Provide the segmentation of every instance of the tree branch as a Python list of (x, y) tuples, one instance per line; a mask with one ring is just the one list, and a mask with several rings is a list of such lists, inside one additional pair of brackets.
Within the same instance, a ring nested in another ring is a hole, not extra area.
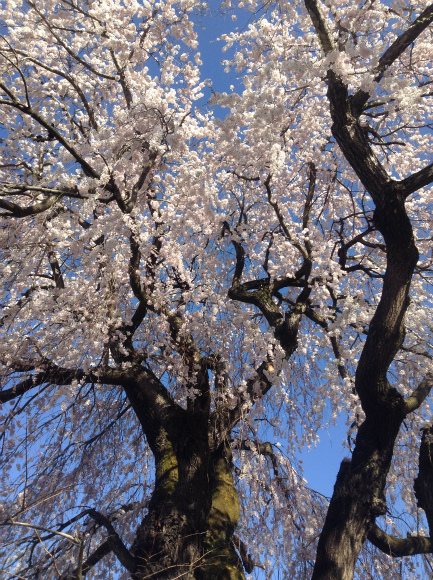
[[(0, 403), (4, 403), (14, 399), (24, 394), (33, 388), (48, 383), (59, 385), (65, 385), (70, 384), (74, 381), (82, 381), (122, 386), (129, 379), (127, 371), (112, 369), (103, 369), (95, 368), (86, 373), (81, 369), (67, 369), (45, 361), (39, 364), (47, 369), (37, 372), (32, 375), (11, 388), (0, 391)], [(36, 370), (35, 365), (29, 364), (23, 364), (14, 366), (14, 372), (31, 373)]]
[(395, 188), (400, 191), (401, 191), (405, 198), (422, 188), (433, 183), (433, 162), (425, 167), (413, 174), (400, 181), (395, 183)]
[(234, 408), (229, 405), (224, 404), (219, 406), (211, 413), (209, 423), (209, 436), (213, 443), (212, 448), (216, 449), (222, 442), (228, 438), (230, 433), (233, 428), (246, 413), (252, 408), (256, 401), (260, 400), (271, 388), (273, 383), (268, 376), (276, 371), (271, 362), (265, 361), (256, 369), (255, 375), (247, 381), (245, 393), (242, 396), (242, 400), (238, 400)]
[(60, 194), (58, 195), (53, 195), (49, 196), (44, 200), (31, 206), (23, 208), (17, 204), (4, 199), (0, 199), (0, 208), (1, 208), (11, 213), (2, 215), (9, 215), (12, 217), (20, 218), (38, 214), (43, 212), (51, 208), (62, 195)]
[(408, 28), (408, 29), (399, 36), (397, 38), (379, 59), (379, 63), (377, 69), (377, 75), (374, 80), (378, 82), (382, 79), (384, 73), (397, 59), (433, 21), (433, 4), (429, 5)]
[(389, 556), (394, 557), (401, 557), (419, 554), (433, 553), (433, 543), (430, 537), (422, 536), (409, 536), (405, 539), (401, 539), (386, 533), (375, 524), (368, 535), (368, 540), (376, 547)]
[[(57, 367), (54, 369), (52, 368), (48, 370), (36, 373), (30, 377), (22, 381), (13, 387), (0, 392), (0, 403), (5, 403), (19, 397), (35, 387), (43, 384), (52, 382), (59, 385), (69, 384), (74, 380), (82, 380), (86, 374), (80, 370), (76, 371)], [(29, 368), (25, 373), (35, 369), (33, 368)]]
[(78, 580), (80, 571), (83, 578), (104, 556), (112, 552), (112, 549), (108, 540), (106, 540), (82, 563), (81, 570), (77, 567), (73, 572), (63, 573), (59, 580)]
[(423, 509), (426, 515), (430, 536), (433, 532), (433, 444), (433, 426), (422, 428), (422, 435), (419, 453), (419, 470), (418, 475), (414, 482), (414, 488), (415, 494), (419, 508)]
[[(30, 106), (22, 104), (13, 94), (10, 101), (1, 99), (0, 104), (8, 106), (16, 109), (32, 118), (57, 140), (72, 156), (81, 167), (85, 175), (92, 178), (99, 179), (100, 176), (69, 142), (57, 129), (55, 126), (50, 123)], [(5, 91), (9, 95), (11, 95), (11, 91), (2, 83), (0, 83), (0, 88)]]
[(405, 409), (407, 415), (420, 407), (429, 394), (433, 385), (433, 376), (429, 374), (422, 380), (418, 386), (412, 393), (412, 394), (404, 399)]
[(26, 51), (14, 49), (14, 53), (23, 57), (28, 61), (43, 69), (51, 72), (63, 78), (68, 81), (79, 96), (87, 113), (91, 127), (96, 130), (98, 129), (94, 113), (87, 100), (84, 93), (79, 85), (72, 77), (61, 70), (50, 66), (33, 57), (28, 53)]
[(104, 527), (105, 527), (109, 535), (107, 539), (109, 546), (120, 562), (129, 572), (134, 573), (137, 567), (137, 563), (135, 559), (126, 547), (112, 525), (109, 519), (102, 514), (91, 508), (88, 512), (95, 522)]
[(323, 51), (326, 55), (336, 49), (333, 41), (332, 36), (325, 19), (321, 11), (317, 0), (305, 0), (305, 4), (315, 29)]
[(11, 519), (0, 523), (0, 526), (11, 526), (24, 527), (42, 531), (47, 532), (53, 535), (62, 536), (60, 537), (67, 539), (71, 543), (75, 545), (79, 545), (77, 538), (68, 534), (50, 529), (45, 527), (27, 523), (23, 522), (18, 522)]

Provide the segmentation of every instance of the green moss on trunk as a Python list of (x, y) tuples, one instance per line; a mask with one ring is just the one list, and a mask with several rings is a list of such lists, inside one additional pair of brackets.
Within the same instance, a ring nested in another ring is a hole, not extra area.
[(240, 503), (233, 479), (229, 460), (224, 455), (216, 461), (214, 468), (214, 481), (211, 510), (209, 515), (207, 536), (205, 543), (205, 564), (196, 576), (198, 580), (245, 580), (241, 561), (233, 545), (233, 533), (238, 524), (240, 516)]
[(156, 474), (155, 487), (150, 504), (154, 508), (159, 505), (166, 503), (168, 499), (172, 497), (178, 484), (178, 461), (172, 445), (168, 439), (165, 431), (162, 429), (157, 439), (158, 448), (155, 454), (155, 462)]

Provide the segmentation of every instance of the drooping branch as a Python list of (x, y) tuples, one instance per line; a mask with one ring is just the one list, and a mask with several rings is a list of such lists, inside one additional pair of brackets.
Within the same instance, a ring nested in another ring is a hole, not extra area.
[(106, 540), (92, 552), (88, 558), (83, 562), (82, 562), (81, 566), (76, 568), (71, 572), (64, 573), (58, 580), (80, 580), (80, 574), (81, 578), (87, 575), (104, 557), (112, 552), (112, 549), (108, 540)]
[[(316, 187), (317, 173), (316, 165), (312, 162), (308, 162), (309, 174), (309, 178), (307, 198), (303, 208), (302, 223), (303, 229), (309, 228), (309, 225)], [(308, 257), (310, 257), (311, 248), (307, 247), (312, 244), (310, 242), (306, 242), (306, 248), (308, 251)]]
[(34, 529), (50, 533), (52, 535), (56, 535), (61, 537), (67, 540), (72, 544), (79, 545), (79, 543), (76, 537), (65, 533), (60, 531), (56, 531), (45, 527), (34, 524), (23, 522), (19, 522), (12, 519), (9, 519), (0, 523), (0, 526), (13, 526)]
[(297, 532), (302, 533), (302, 529), (296, 521), (293, 512), (293, 494), (287, 484), (286, 479), (281, 469), (279, 459), (270, 442), (261, 443), (247, 439), (236, 441), (233, 448), (252, 452), (266, 457), (270, 460), (275, 478), (281, 491), (284, 496), (287, 503), (287, 508), (290, 514), (294, 527), (299, 531)]
[(314, 309), (308, 306), (305, 311), (305, 316), (313, 322), (325, 330), (326, 330), (330, 341), (335, 358), (337, 362), (337, 366), (340, 377), (344, 380), (349, 378), (349, 374), (342, 360), (342, 356), (341, 347), (340, 343), (336, 335), (329, 332), (329, 321), (323, 315), (318, 313), (314, 311)]
[(235, 534), (233, 537), (233, 543), (241, 558), (243, 567), (248, 574), (252, 573), (255, 567), (262, 568), (260, 569), (265, 569), (264, 566), (256, 562), (253, 557), (249, 554), (247, 545), (238, 537)]
[(44, 371), (35, 372), (35, 366), (30, 364), (15, 365), (15, 371), (32, 374), (28, 378), (20, 382), (15, 386), (0, 392), (0, 403), (5, 403), (18, 397), (38, 386), (45, 384), (61, 385), (70, 384), (74, 381), (122, 386), (148, 438), (156, 437), (161, 426), (171, 430), (173, 417), (186, 412), (177, 405), (169, 392), (166, 388), (150, 369), (135, 364), (125, 369), (99, 368), (94, 368), (85, 373), (82, 369), (67, 369), (45, 361), (40, 365), (45, 367)]
[(248, 410), (252, 408), (256, 402), (266, 395), (273, 385), (272, 379), (275, 369), (272, 362), (264, 361), (256, 370), (253, 376), (247, 381), (245, 391), (239, 399), (234, 407), (224, 404), (218, 407), (210, 414), (209, 430), (209, 434), (213, 449), (218, 448), (220, 444), (228, 438), (230, 433), (234, 426), (238, 423)]

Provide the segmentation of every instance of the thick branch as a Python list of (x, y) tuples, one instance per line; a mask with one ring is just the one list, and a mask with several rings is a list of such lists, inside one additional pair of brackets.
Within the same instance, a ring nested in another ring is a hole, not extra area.
[(414, 411), (420, 407), (429, 394), (433, 385), (433, 377), (429, 375), (423, 379), (418, 386), (412, 393), (412, 394), (404, 399), (406, 415)]
[(336, 49), (330, 32), (325, 19), (321, 11), (317, 0), (305, 0), (305, 5), (312, 21), (315, 29), (322, 48), (325, 54), (325, 55)]
[(37, 369), (33, 364), (27, 364), (15, 365), (12, 370), (16, 372), (33, 374), (13, 387), (0, 392), (0, 403), (4, 403), (14, 399), (24, 394), (33, 388), (44, 384), (63, 385), (71, 384), (74, 381), (82, 381), (102, 384), (123, 386), (124, 383), (128, 381), (130, 370), (104, 369), (95, 368), (90, 370), (86, 373), (81, 369), (68, 369), (46, 362), (40, 364), (45, 367), (45, 370), (33, 373)]
[(433, 553), (433, 543), (430, 537), (420, 536), (409, 536), (405, 539), (401, 539), (383, 532), (375, 523), (368, 536), (368, 540), (376, 547), (389, 556), (396, 557), (401, 557), (419, 554)]
[[(286, 281), (276, 289), (273, 283), (267, 280), (255, 290), (249, 290), (253, 287), (256, 287), (256, 282), (247, 282), (242, 285), (241, 280), (245, 262), (244, 250), (240, 242), (232, 238), (232, 243), (236, 252), (236, 264), (231, 287), (228, 292), (229, 298), (237, 301), (256, 306), (262, 313), (271, 327), (273, 328), (274, 334), (284, 350), (288, 359), (291, 356), (296, 348), (297, 343), (296, 340), (301, 317), (305, 309), (310, 290), (305, 284), (302, 284), (303, 289), (295, 305), (283, 315), (280, 309), (274, 298), (275, 292), (286, 285)], [(308, 258), (307, 250), (303, 249)]]
[(70, 384), (74, 379), (79, 381), (84, 378), (85, 374), (82, 370), (72, 370), (55, 367), (48, 370), (37, 373), (22, 381), (13, 387), (0, 392), (0, 403), (5, 403), (18, 397), (24, 394), (30, 390), (45, 383), (51, 383), (59, 385)]
[[(364, 185), (373, 197), (375, 202), (383, 200), (383, 188), (392, 181), (395, 185), (397, 191), (403, 192), (406, 196), (431, 183), (433, 179), (433, 167), (430, 165), (411, 176), (400, 182), (395, 182), (390, 178), (370, 146), (358, 122), (369, 95), (361, 90), (356, 95), (349, 97), (347, 87), (331, 69), (328, 73), (328, 97), (330, 101), (333, 123), (332, 132), (344, 154)], [(380, 58), (376, 81), (380, 81), (384, 73), (387, 69), (427, 27), (433, 20), (433, 5), (430, 5), (405, 32), (401, 34)], [(316, 0), (305, 0), (305, 4), (325, 53), (334, 49), (332, 38), (318, 4)]]
[(433, 162), (425, 167), (413, 174), (404, 179), (399, 182), (396, 182), (395, 187), (397, 190), (401, 191), (405, 198), (422, 188), (433, 183)]
[(419, 472), (414, 484), (414, 488), (415, 494), (419, 507), (423, 509), (426, 515), (429, 527), (429, 532), (431, 536), (433, 532), (433, 427), (427, 427), (422, 430), (422, 436), (419, 454)]
[(378, 73), (375, 79), (377, 82), (381, 80), (385, 71), (390, 67), (417, 38), (433, 21), (433, 3), (427, 7), (409, 27), (409, 28), (398, 37), (384, 53), (379, 60), (379, 64), (377, 68)]
[(56, 254), (54, 250), (50, 250), (48, 253), (48, 256), (56, 288), (60, 289), (64, 289), (65, 285), (63, 277), (58, 260)]
[(327, 76), (328, 86), (328, 96), (333, 124), (331, 128), (332, 133), (344, 155), (371, 196), (376, 204), (384, 202), (384, 191), (390, 183), (394, 183), (374, 152), (359, 122), (361, 111), (349, 96), (347, 85), (330, 69)]
[(130, 198), (126, 204), (126, 213), (130, 213), (135, 206), (138, 194), (138, 193), (143, 186), (147, 178), (154, 167), (158, 155), (158, 151), (150, 151), (148, 160), (141, 172), (137, 181), (133, 186)]
[(2, 215), (9, 215), (12, 217), (20, 218), (38, 214), (43, 212), (51, 208), (62, 195), (60, 192), (59, 195), (52, 195), (47, 197), (42, 201), (33, 205), (24, 208), (15, 203), (0, 198), (0, 208), (1, 208), (11, 213)]

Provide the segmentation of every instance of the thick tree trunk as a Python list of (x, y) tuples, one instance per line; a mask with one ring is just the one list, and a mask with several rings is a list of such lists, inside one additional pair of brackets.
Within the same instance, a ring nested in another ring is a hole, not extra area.
[[(148, 512), (137, 529), (136, 537), (131, 550), (133, 562), (132, 580), (172, 580), (179, 578), (186, 580), (244, 580), (242, 565), (233, 544), (233, 536), (240, 514), (239, 501), (231, 473), (231, 450), (225, 440), (215, 441), (215, 430), (210, 418), (210, 397), (206, 371), (197, 375), (196, 381), (192, 386), (199, 389), (201, 394), (189, 401), (186, 410), (177, 405), (161, 383), (150, 370), (139, 367), (132, 367), (122, 385), (140, 422), (155, 459), (155, 487), (149, 503)], [(221, 432), (229, 433), (230, 427), (222, 426)]]
[(139, 567), (132, 579), (141, 580), (150, 576), (154, 580), (172, 580), (180, 577), (186, 580), (244, 580), (244, 575), (240, 559), (233, 545), (233, 535), (240, 516), (239, 501), (231, 473), (229, 450), (223, 446), (211, 454), (204, 444), (207, 440), (188, 436), (189, 427), (185, 426), (183, 445), (181, 433), (175, 444), (168, 440), (166, 433), (162, 432), (157, 441), (155, 488), (150, 503), (148, 512), (138, 529), (133, 551)]
[(209, 515), (205, 543), (204, 565), (195, 577), (200, 580), (244, 580), (244, 575), (242, 565), (233, 544), (233, 534), (239, 521), (240, 513), (239, 500), (231, 472), (230, 454), (222, 447), (214, 456), (213, 465), (212, 505)]
[(399, 430), (400, 420), (386, 421), (386, 418), (377, 416), (366, 420), (359, 430), (356, 447), (352, 460), (346, 459), (341, 464), (324, 526), (319, 541), (316, 560), (312, 580), (351, 580), (359, 553), (377, 516), (385, 514), (386, 508), (384, 489), (392, 458), (394, 442)]

